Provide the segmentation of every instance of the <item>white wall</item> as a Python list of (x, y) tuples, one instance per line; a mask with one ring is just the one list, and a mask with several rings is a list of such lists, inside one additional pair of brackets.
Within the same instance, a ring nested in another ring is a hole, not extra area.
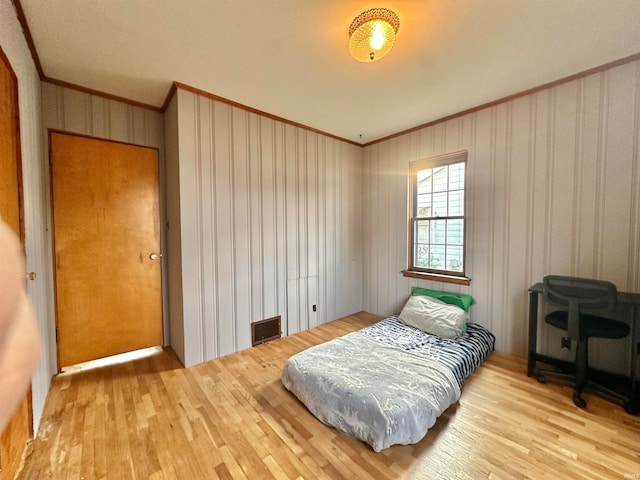
[[(168, 202), (179, 202), (180, 208), (169, 219), (171, 231), (179, 221), (181, 237), (169, 246), (171, 255), (182, 255), (181, 270), (170, 269), (170, 297), (182, 295), (184, 348), (173, 346), (187, 366), (244, 349), (251, 345), (250, 323), (281, 314), (284, 335), (292, 334), (362, 309), (362, 173), (362, 148), (213, 100), (178, 88), (175, 127), (169, 124), (168, 114), (166, 128), (178, 130), (178, 151), (167, 156), (169, 171), (179, 172), (179, 193), (174, 190)], [(317, 313), (311, 310), (313, 304), (317, 304)]]
[(10, 0), (0, 0), (0, 45), (9, 60), (18, 80), (21, 151), (24, 193), (25, 236), (27, 263), (27, 271), (36, 272), (36, 280), (28, 283), (28, 294), (33, 304), (42, 342), (45, 346), (43, 357), (32, 378), (34, 430), (37, 430), (52, 376), (56, 370), (55, 349), (53, 353), (47, 346), (51, 343), (52, 330), (50, 326), (53, 320), (51, 255), (47, 224), (46, 164), (43, 160), (43, 149), (40, 124), (41, 106), (40, 80), (14, 9)]
[[(527, 334), (527, 288), (547, 274), (563, 274), (606, 279), (615, 283), (621, 291), (640, 292), (640, 62), (636, 61), (369, 146), (364, 149), (364, 227), (364, 310), (386, 315), (399, 312), (413, 285), (471, 293), (478, 303), (472, 309), (472, 319), (488, 327), (497, 335), (497, 349), (525, 356)], [(468, 149), (468, 274), (473, 280), (469, 287), (404, 278), (399, 272), (407, 266), (407, 162), (464, 149)], [(544, 349), (558, 353), (558, 337), (543, 331), (541, 338)], [(604, 365), (595, 352), (595, 365), (614, 370), (622, 369), (629, 359), (625, 358)], [(601, 349), (615, 348), (616, 343), (599, 342)]]
[(174, 95), (165, 112), (165, 144), (166, 164), (167, 242), (166, 255), (168, 278), (167, 277), (170, 330), (170, 345), (182, 362), (185, 363), (184, 321), (183, 314), (182, 257), (180, 207), (180, 172), (178, 136), (177, 105), (177, 96)]

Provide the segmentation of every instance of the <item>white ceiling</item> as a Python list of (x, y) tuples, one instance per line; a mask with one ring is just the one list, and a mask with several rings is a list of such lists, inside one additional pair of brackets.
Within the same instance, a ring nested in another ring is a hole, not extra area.
[[(201, 0), (20, 0), (45, 76), (156, 106), (162, 106), (174, 80), (242, 104), (361, 144), (422, 124), (640, 52), (640, 0)], [(392, 8), (401, 18), (395, 46), (385, 58), (368, 65), (351, 59), (347, 45), (349, 23), (361, 12), (372, 7)]]

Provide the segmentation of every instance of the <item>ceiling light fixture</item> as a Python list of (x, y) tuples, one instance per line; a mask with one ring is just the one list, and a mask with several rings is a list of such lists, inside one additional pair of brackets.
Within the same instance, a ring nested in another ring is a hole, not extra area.
[(373, 62), (382, 58), (390, 51), (394, 44), (396, 35), (400, 25), (399, 18), (395, 13), (390, 10), (383, 8), (375, 8), (363, 12), (354, 19), (349, 28), (349, 50), (352, 56), (357, 60), (361, 62)]

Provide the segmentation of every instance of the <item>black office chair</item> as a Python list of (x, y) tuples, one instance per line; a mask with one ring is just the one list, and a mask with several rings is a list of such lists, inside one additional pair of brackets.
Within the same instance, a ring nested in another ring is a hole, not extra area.
[(626, 406), (625, 397), (588, 378), (588, 343), (590, 337), (620, 339), (629, 335), (630, 326), (622, 322), (599, 316), (616, 310), (617, 292), (615, 285), (605, 281), (572, 277), (548, 275), (543, 278), (543, 294), (548, 303), (559, 309), (546, 315), (545, 322), (567, 332), (567, 339), (563, 339), (563, 345), (571, 349), (571, 340), (577, 340), (575, 360), (575, 374), (565, 374), (553, 371), (538, 371), (538, 381), (545, 383), (547, 374), (567, 379), (574, 383), (573, 403), (580, 408), (586, 407), (586, 402), (582, 397), (582, 392), (586, 388), (609, 399)]

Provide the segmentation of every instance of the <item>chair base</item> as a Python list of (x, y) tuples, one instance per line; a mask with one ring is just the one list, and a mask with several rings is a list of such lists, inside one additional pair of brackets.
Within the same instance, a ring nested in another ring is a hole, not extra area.
[(628, 398), (610, 389), (599, 383), (587, 379), (582, 385), (576, 385), (576, 375), (551, 370), (539, 370), (537, 374), (537, 380), (541, 383), (547, 383), (547, 376), (549, 376), (563, 380), (567, 383), (574, 385), (574, 390), (572, 398), (575, 405), (580, 408), (585, 408), (587, 403), (582, 396), (583, 391), (586, 390), (624, 407), (625, 412), (634, 415), (640, 414), (640, 406), (633, 402), (630, 402)]

